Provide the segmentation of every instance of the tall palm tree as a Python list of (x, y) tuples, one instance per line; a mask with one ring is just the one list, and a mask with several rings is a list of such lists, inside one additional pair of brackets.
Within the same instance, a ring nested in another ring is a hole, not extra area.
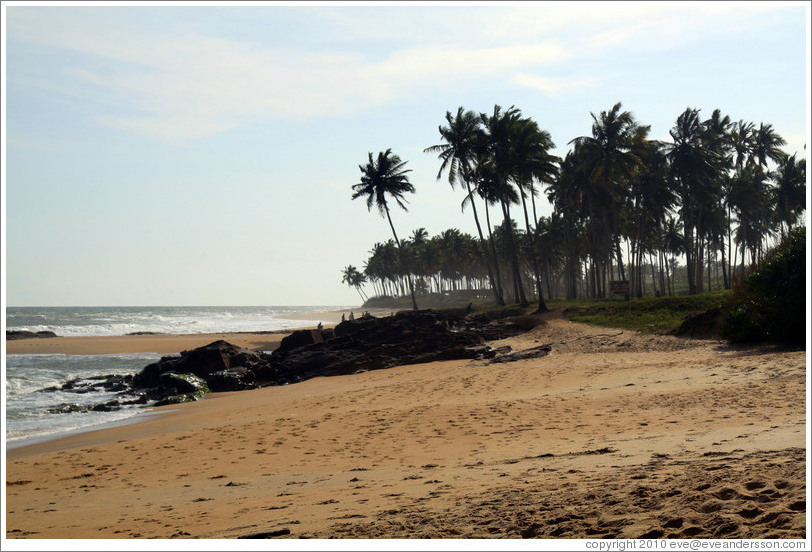
[(796, 160), (796, 153), (791, 156), (784, 156), (775, 171), (770, 174), (775, 186), (773, 190), (773, 203), (778, 224), (781, 225), (781, 235), (784, 236), (784, 224), (789, 231), (806, 208), (806, 163), (805, 159)]
[[(412, 169), (405, 169), (406, 161), (402, 161), (400, 157), (392, 153), (391, 147), (384, 152), (379, 152), (376, 159), (370, 151), (367, 165), (359, 165), (362, 174), (360, 182), (351, 186), (354, 191), (352, 198), (354, 200), (360, 197), (366, 197), (368, 210), (376, 206), (380, 215), (386, 216), (402, 258), (403, 254), (403, 249), (392, 221), (387, 199), (387, 195), (392, 197), (398, 206), (407, 211), (403, 196), (406, 193), (415, 193), (415, 188), (409, 181), (407, 174)], [(418, 309), (411, 277), (407, 272), (407, 277), (414, 311)]]
[(742, 269), (744, 266), (746, 249), (750, 249), (751, 255), (751, 263), (755, 264), (764, 239), (769, 231), (769, 220), (771, 215), (769, 189), (765, 174), (760, 170), (756, 164), (745, 168), (742, 173), (734, 178), (734, 183), (730, 198), (730, 202), (738, 220), (738, 227), (734, 238), (742, 246)]
[[(509, 207), (516, 194), (510, 183), (511, 172), (514, 159), (512, 151), (511, 133), (516, 120), (521, 117), (519, 110), (512, 106), (503, 112), (500, 105), (495, 105), (491, 116), (481, 112), (480, 117), (484, 128), (485, 138), (486, 163), (491, 165), (493, 179), (491, 183), (496, 197), (501, 205), (504, 221), (509, 227), (511, 219)], [(511, 232), (505, 232), (508, 249), (508, 254), (512, 268), (515, 293), (515, 302), (525, 307), (529, 304), (526, 298), (519, 265), (518, 254), (515, 241)]]
[(619, 225), (621, 207), (628, 193), (628, 181), (639, 161), (634, 151), (636, 129), (638, 125), (631, 113), (623, 110), (621, 102), (617, 102), (609, 111), (602, 111), (598, 117), (591, 113), (593, 119), (592, 136), (581, 136), (570, 141), (583, 147), (589, 176), (604, 197), (603, 203), (606, 210), (605, 230), (610, 237), (609, 243), (614, 247), (621, 278), (625, 279), (625, 272), (620, 247)]
[(681, 197), (681, 212), (685, 237), (685, 251), (690, 295), (701, 291), (703, 266), (702, 257), (704, 250), (701, 230), (706, 206), (719, 202), (719, 195), (714, 189), (714, 185), (718, 185), (722, 166), (722, 160), (717, 150), (709, 146), (705, 138), (705, 130), (699, 116), (699, 110), (688, 108), (677, 118), (675, 126), (669, 131), (674, 143), (666, 145), (666, 153), (679, 188)]
[[(530, 256), (536, 281), (538, 300), (538, 314), (549, 310), (545, 304), (538, 259), (536, 254), (537, 244), (537, 233), (530, 226), (526, 197), (534, 198), (536, 194), (534, 180), (545, 182), (551, 182), (557, 174), (557, 166), (558, 158), (550, 154), (549, 150), (555, 147), (549, 132), (540, 129), (536, 122), (528, 118), (516, 118), (511, 129), (512, 156), (511, 171), (511, 179), (516, 185), (519, 191), (525, 219), (527, 236), (530, 246)], [(538, 225), (538, 219), (534, 217), (534, 225)]]
[(485, 249), (485, 241), (479, 219), (475, 201), (473, 201), (472, 179), (472, 167), (477, 155), (477, 149), (481, 147), (482, 141), (482, 131), (480, 125), (481, 120), (475, 112), (465, 110), (461, 105), (457, 111), (456, 116), (452, 116), (450, 112), (446, 111), (446, 120), (449, 126), (440, 126), (439, 130), (441, 137), (446, 143), (428, 147), (424, 151), (428, 153), (438, 153), (442, 163), (436, 179), (441, 179), (443, 173), (447, 168), (449, 182), (453, 189), (460, 180), (466, 188), (467, 192), (466, 199), (462, 204), (463, 210), (467, 200), (471, 204), (475, 222), (480, 239), (481, 254), (488, 268), (488, 273), (491, 286), (497, 305), (504, 305), (498, 266), (492, 267)]

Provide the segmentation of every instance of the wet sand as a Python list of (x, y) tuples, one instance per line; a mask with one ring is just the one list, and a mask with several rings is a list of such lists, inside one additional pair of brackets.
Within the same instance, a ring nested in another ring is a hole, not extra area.
[(552, 319), (523, 336), (500, 341), (518, 350), (550, 343), (553, 352), (546, 357), (500, 364), (483, 361), (450, 361), (311, 380), (294, 385), (212, 395), (200, 402), (156, 409), (165, 412), (135, 424), (82, 434), (7, 451), (6, 502), (7, 538), (454, 538), (741, 537), (804, 538), (806, 534), (806, 353), (765, 347), (736, 349), (719, 342), (648, 336)]

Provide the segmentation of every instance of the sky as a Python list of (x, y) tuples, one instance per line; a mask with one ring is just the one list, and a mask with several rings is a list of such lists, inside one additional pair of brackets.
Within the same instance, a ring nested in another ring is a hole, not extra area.
[[(99, 4), (3, 2), (3, 202), (4, 304), (11, 306), (222, 305), (360, 305), (356, 291), (341, 283), (342, 268), (351, 264), (361, 269), (373, 244), (392, 238), (387, 221), (350, 196), (369, 154), (390, 149), (406, 161), (416, 193), (408, 197), (408, 212), (395, 209), (391, 216), (401, 238), (423, 226), (431, 236), (451, 227), (476, 234), (471, 211), (461, 211), (462, 192), (437, 179), (440, 161), (422, 150), (441, 141), (438, 128), (459, 106), (481, 112), (514, 105), (551, 134), (557, 155), (565, 155), (573, 138), (591, 133), (592, 117), (619, 102), (658, 139), (667, 140), (678, 115), (690, 106), (708, 118), (716, 107), (733, 120), (770, 123), (788, 142), (784, 150), (804, 157), (809, 135), (809, 2), (664, 2), (376, 3), (150, 2)], [(552, 210), (541, 196), (540, 215)]]

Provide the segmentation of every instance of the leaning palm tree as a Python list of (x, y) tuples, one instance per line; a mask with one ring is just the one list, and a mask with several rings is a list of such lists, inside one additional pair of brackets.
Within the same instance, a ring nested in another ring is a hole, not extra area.
[[(369, 152), (367, 165), (359, 165), (362, 175), (360, 182), (352, 186), (353, 191), (352, 200), (366, 196), (368, 210), (372, 209), (373, 205), (377, 207), (379, 213), (382, 217), (386, 216), (402, 259), (403, 255), (403, 248), (392, 222), (387, 200), (387, 196), (391, 196), (398, 205), (407, 212), (403, 195), (408, 192), (413, 194), (416, 188), (409, 182), (407, 174), (412, 169), (405, 169), (406, 161), (402, 161), (399, 156), (392, 154), (391, 147), (384, 152), (379, 152), (377, 158), (373, 159), (373, 154)], [(414, 310), (418, 309), (411, 275), (406, 273)]]
[(349, 287), (354, 287), (363, 301), (369, 300), (362, 292), (361, 287), (367, 281), (365, 275), (357, 270), (357, 268), (352, 265), (347, 265), (342, 271), (342, 283), (346, 283)]
[(467, 192), (466, 198), (462, 204), (463, 209), (467, 201), (471, 204), (474, 218), (480, 239), (481, 253), (487, 267), (491, 287), (498, 305), (504, 305), (498, 266), (492, 267), (485, 249), (485, 241), (478, 215), (476, 204), (473, 200), (472, 179), (472, 166), (477, 156), (477, 149), (482, 142), (482, 133), (479, 116), (474, 111), (465, 111), (463, 107), (459, 107), (455, 117), (447, 110), (446, 119), (448, 126), (439, 126), (440, 134), (445, 143), (428, 147), (424, 151), (428, 153), (437, 153), (442, 162), (436, 179), (440, 180), (444, 171), (448, 169), (448, 180), (453, 189), (460, 180), (465, 185)]

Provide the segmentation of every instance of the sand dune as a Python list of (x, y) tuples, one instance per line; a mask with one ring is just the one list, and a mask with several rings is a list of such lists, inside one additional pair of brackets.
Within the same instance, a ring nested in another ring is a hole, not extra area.
[(140, 423), (12, 450), (7, 453), (7, 538), (32, 538), (416, 538), (768, 537), (805, 538), (806, 352), (759, 348), (735, 349), (718, 342), (647, 336), (551, 319), (526, 335), (498, 342), (520, 350), (550, 343), (550, 356), (495, 365), (482, 361), (451, 361), (312, 380), (289, 386), (213, 395), (202, 402), (163, 409), (167, 412)]

